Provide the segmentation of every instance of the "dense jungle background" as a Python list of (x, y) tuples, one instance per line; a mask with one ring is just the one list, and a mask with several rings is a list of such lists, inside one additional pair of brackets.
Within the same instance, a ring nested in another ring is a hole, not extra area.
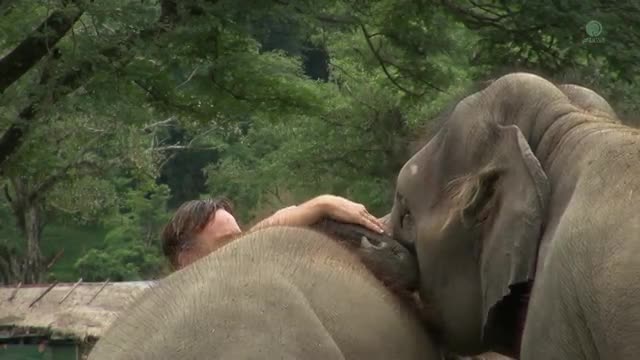
[(325, 193), (334, 193), (365, 204), (374, 215), (383, 216), (390, 207), (396, 174), (409, 156), (424, 127), (451, 101), (457, 99), (476, 84), (513, 70), (524, 70), (590, 87), (604, 95), (626, 122), (640, 119), (640, 1), (557, 0), (553, 1), (426, 0), (328, 1), (259, 0), (115, 0), (103, 2), (83, 0), (1, 1), (0, 5), (0, 279), (1, 283), (68, 281), (131, 280), (156, 278), (166, 271), (160, 248), (159, 232), (177, 206), (190, 199), (225, 195), (233, 201), (243, 224), (248, 225), (279, 208)]

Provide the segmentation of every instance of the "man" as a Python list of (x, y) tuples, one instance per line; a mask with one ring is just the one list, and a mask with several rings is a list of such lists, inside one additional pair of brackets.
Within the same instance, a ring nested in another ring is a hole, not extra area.
[[(211, 253), (240, 235), (241, 231), (233, 214), (233, 208), (230, 202), (225, 199), (191, 200), (180, 206), (169, 223), (165, 227), (162, 234), (163, 251), (174, 269), (178, 270)], [(360, 224), (376, 232), (383, 233), (383, 224), (366, 210), (364, 206), (341, 197), (332, 195), (321, 195), (297, 206), (292, 206), (282, 209), (255, 225), (250, 230), (276, 225), (303, 226), (309, 226), (326, 217), (344, 222)]]

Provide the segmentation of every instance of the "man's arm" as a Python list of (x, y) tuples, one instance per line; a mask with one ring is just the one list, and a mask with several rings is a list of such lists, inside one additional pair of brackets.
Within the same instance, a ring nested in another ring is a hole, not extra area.
[(328, 217), (343, 222), (359, 224), (379, 233), (383, 233), (383, 224), (366, 210), (362, 204), (358, 204), (341, 197), (330, 195), (321, 195), (306, 202), (298, 206), (292, 206), (279, 210), (271, 216), (263, 220), (250, 229), (253, 230), (268, 226), (279, 225), (302, 226), (309, 226), (319, 221), (324, 217)]
[(275, 225), (303, 226), (307, 226), (317, 222), (327, 215), (327, 204), (322, 195), (297, 206), (290, 206), (279, 210), (269, 217), (261, 221), (257, 224), (253, 226), (250, 230), (255, 230), (257, 229)]

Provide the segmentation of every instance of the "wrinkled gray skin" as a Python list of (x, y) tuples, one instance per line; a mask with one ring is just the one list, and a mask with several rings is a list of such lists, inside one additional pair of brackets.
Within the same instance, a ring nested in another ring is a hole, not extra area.
[(408, 249), (386, 234), (376, 233), (360, 225), (341, 222), (329, 218), (325, 218), (312, 226), (312, 228), (330, 236), (343, 244), (356, 254), (369, 270), (386, 285), (409, 292), (416, 291), (418, 284), (418, 265), (415, 257)]
[[(501, 352), (524, 360), (555, 359), (637, 359), (640, 351), (640, 131), (621, 125), (609, 104), (593, 91), (573, 85), (556, 86), (540, 77), (524, 73), (514, 73), (499, 78), (483, 90), (460, 101), (435, 136), (405, 164), (397, 179), (396, 199), (389, 218), (394, 238), (415, 247), (420, 269), (420, 296), (440, 317), (435, 321), (447, 348), (461, 354), (474, 354), (490, 350)], [(527, 305), (526, 289), (532, 280), (533, 285)], [(521, 340), (517, 322), (524, 323)], [(523, 304), (515, 310), (506, 305)]]
[(89, 356), (90, 360), (241, 359), (400, 359), (433, 360), (440, 359), (441, 355), (410, 305), (394, 295), (377, 280), (350, 250), (317, 231), (290, 227), (271, 227), (245, 235), (186, 268), (159, 281), (159, 285), (142, 295), (132, 307), (120, 315), (98, 342)]

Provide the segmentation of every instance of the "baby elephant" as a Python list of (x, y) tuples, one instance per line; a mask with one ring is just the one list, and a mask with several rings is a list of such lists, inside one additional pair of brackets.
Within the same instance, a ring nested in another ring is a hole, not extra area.
[[(271, 227), (247, 234), (197, 262), (163, 279), (145, 293), (115, 321), (98, 342), (89, 356), (90, 360), (165, 359), (412, 359), (429, 360), (442, 359), (443, 355), (423, 325), (412, 298), (391, 290), (368, 269), (378, 263), (382, 264), (378, 273), (394, 268), (393, 262), (363, 261), (359, 254), (361, 248), (391, 249), (393, 241), (386, 238), (368, 238), (353, 246), (325, 234), (333, 232), (289, 227)], [(387, 286), (391, 283), (403, 270), (386, 277)], [(409, 277), (404, 277), (402, 287), (414, 281)], [(398, 261), (399, 266), (416, 263)]]

